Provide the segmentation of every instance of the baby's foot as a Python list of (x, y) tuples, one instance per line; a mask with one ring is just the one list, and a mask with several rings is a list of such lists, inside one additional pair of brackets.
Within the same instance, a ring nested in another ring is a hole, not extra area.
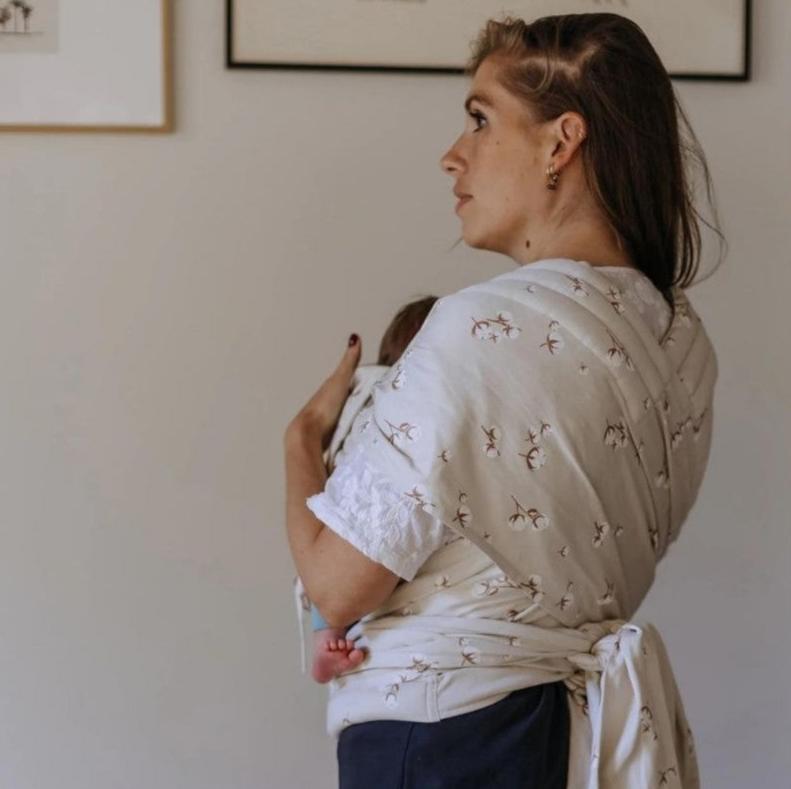
[(340, 674), (353, 668), (360, 664), (365, 657), (364, 650), (354, 647), (354, 641), (343, 637), (344, 631), (340, 631), (341, 637), (336, 636), (338, 631), (329, 628), (324, 630), (316, 631), (314, 642), (312, 673), (314, 680), (321, 683), (326, 683)]

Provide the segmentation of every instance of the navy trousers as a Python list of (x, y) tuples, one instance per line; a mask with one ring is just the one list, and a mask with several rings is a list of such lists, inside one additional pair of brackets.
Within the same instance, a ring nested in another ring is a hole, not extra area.
[(496, 703), (475, 711), (430, 723), (379, 720), (350, 725), (341, 732), (338, 741), (339, 789), (566, 789), (569, 751), (570, 724), (566, 686), (560, 681), (518, 690)]

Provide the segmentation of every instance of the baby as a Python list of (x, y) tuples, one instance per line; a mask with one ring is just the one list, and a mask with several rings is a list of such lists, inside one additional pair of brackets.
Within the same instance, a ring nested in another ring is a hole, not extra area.
[[(380, 345), (377, 365), (359, 365), (355, 373), (350, 394), (345, 403), (324, 459), (328, 474), (332, 472), (336, 456), (341, 448), (356, 415), (369, 402), (373, 386), (400, 357), (423, 323), (437, 300), (433, 295), (409, 303), (400, 309), (384, 333)], [(311, 675), (317, 682), (324, 683), (359, 664), (364, 658), (363, 650), (355, 648), (353, 640), (345, 638), (347, 628), (335, 628), (328, 625), (301, 589), (301, 582), (297, 578), (298, 604), (304, 610), (310, 608), (313, 633), (313, 661)]]

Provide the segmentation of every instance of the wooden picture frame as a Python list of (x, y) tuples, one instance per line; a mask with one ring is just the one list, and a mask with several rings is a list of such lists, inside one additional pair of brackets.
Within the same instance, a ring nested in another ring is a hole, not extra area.
[[(173, 131), (172, 0), (32, 0), (0, 0), (0, 20), (4, 15), (1, 9), (11, 7), (17, 13), (23, 5), (31, 9), (23, 18), (14, 13), (15, 31), (10, 30), (11, 20), (6, 19), (5, 30), (0, 29), (0, 118), (0, 132), (86, 132), (165, 133)], [(36, 28), (36, 10), (42, 11)]]

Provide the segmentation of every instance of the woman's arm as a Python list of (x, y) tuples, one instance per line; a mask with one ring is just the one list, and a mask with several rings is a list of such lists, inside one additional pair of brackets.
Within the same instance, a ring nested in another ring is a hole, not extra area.
[(292, 556), (308, 596), (331, 626), (343, 627), (376, 608), (388, 598), (399, 581), (399, 577), (384, 566), (370, 559), (322, 523), (307, 507), (306, 498), (324, 490), (327, 477), (322, 455), (348, 394), (351, 380), (361, 355), (361, 344), (354, 334), (340, 364), (288, 426), (284, 438), (286, 474), (286, 519), (288, 539)]
[(398, 576), (382, 565), (370, 559), (316, 518), (306, 505), (307, 497), (323, 491), (327, 476), (322, 457), (321, 438), (306, 427), (293, 424), (286, 433), (284, 444), (286, 469), (286, 521), (290, 550), (308, 596), (317, 607), (328, 624), (334, 627), (345, 627), (381, 605), (390, 595), (400, 580)]

